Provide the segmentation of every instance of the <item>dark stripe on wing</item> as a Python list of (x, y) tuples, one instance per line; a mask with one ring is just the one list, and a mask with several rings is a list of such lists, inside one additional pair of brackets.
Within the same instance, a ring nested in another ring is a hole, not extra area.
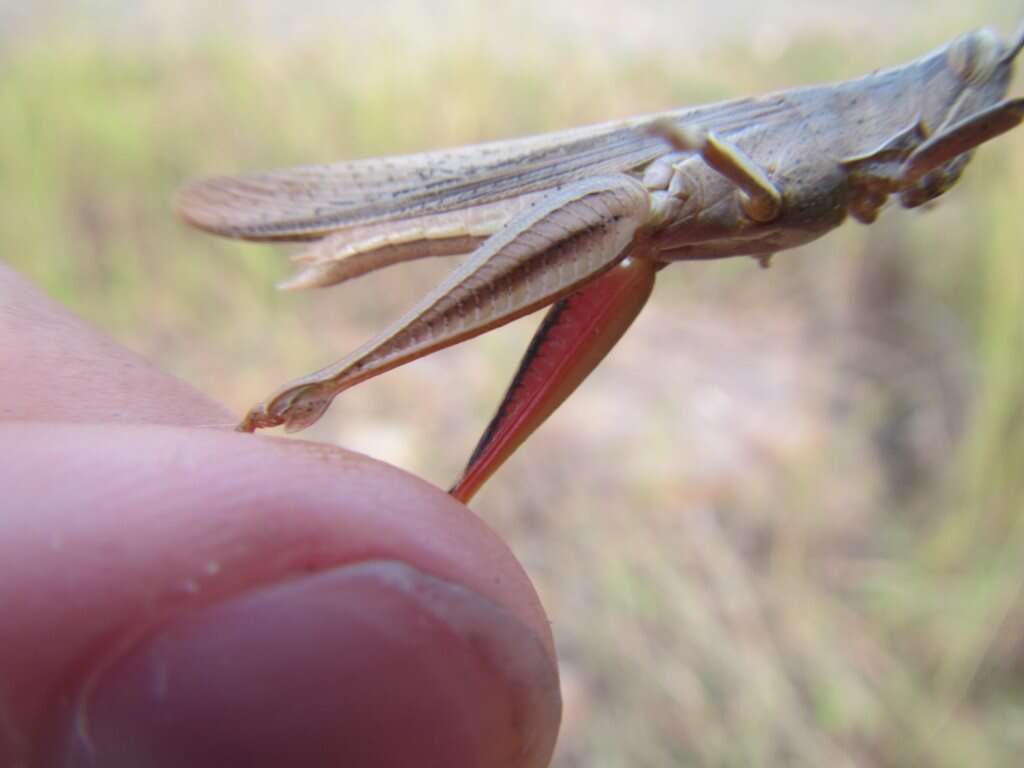
[[(394, 221), (491, 202), (524, 193), (563, 186), (585, 177), (640, 168), (667, 150), (664, 140), (638, 129), (653, 116), (624, 123), (620, 122), (529, 138), (405, 156), (201, 179), (182, 188), (177, 200), (178, 211), (189, 223), (220, 235), (253, 240), (312, 240), (351, 226), (386, 221)], [(703, 124), (723, 135), (764, 127), (792, 115), (782, 94), (755, 99), (745, 99), (668, 113), (670, 118)]]

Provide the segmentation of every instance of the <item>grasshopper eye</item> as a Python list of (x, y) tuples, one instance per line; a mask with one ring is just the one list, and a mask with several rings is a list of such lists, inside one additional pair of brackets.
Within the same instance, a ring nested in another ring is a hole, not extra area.
[(967, 83), (985, 82), (997, 68), (1002, 52), (1002, 45), (998, 37), (992, 30), (985, 28), (963, 36), (951, 44), (947, 54), (947, 62), (955, 74)]

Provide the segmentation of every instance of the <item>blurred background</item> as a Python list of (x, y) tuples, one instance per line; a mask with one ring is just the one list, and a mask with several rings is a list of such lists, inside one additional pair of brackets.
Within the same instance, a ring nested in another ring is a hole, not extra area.
[[(957, 188), (927, 212), (890, 211), (871, 229), (853, 223), (810, 247), (780, 255), (768, 271), (748, 259), (678, 265), (662, 273), (652, 303), (602, 367), (480, 493), (473, 505), (522, 559), (547, 606), (560, 652), (566, 709), (556, 766), (1011, 766), (1024, 751), (1024, 216), (1023, 130), (982, 148)], [(251, 0), (245, 3), (0, 0), (0, 257), (91, 323), (241, 412), (279, 385), (329, 363), (370, 337), (452, 267), (452, 262), (414, 263), (324, 291), (286, 294), (272, 288), (288, 272), (286, 248), (219, 241), (185, 229), (170, 213), (173, 190), (190, 176), (414, 151), (532, 133), (860, 74), (912, 58), (968, 29), (991, 23), (1006, 37), (1016, 28), (1020, 7), (1011, 2), (746, 0), (527, 0), (520, 2)], [(457, 475), (502, 392), (536, 323), (530, 318), (352, 389), (305, 438), (338, 443), (397, 464), (444, 487)]]

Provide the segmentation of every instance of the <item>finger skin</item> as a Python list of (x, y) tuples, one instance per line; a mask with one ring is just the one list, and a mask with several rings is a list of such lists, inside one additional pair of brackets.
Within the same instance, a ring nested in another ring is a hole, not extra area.
[[(469, 510), (422, 481), (367, 458), (327, 446), (194, 427), (233, 421), (220, 405), (83, 324), (4, 267), (0, 267), (0, 573), (0, 766), (46, 766), (68, 716), (93, 683), (117, 670), (137, 670), (168, 635), (191, 638), (186, 663), (202, 658), (201, 627), (223, 606), (229, 614), (239, 604), (258, 605), (266, 592), (303, 586), (305, 577), (352, 577), (345, 566), (389, 562), (438, 580), (437, 590), (480, 596), (466, 601), (514, 641), (511, 648), (537, 646), (544, 661), (533, 671), (533, 719), (529, 765), (543, 764), (552, 749), (560, 714), (555, 656), (550, 629), (533, 588), (507, 547)], [(388, 690), (390, 668), (425, 668), (405, 646), (382, 646), (377, 656), (393, 661), (362, 670), (362, 691)], [(375, 597), (368, 606), (350, 591), (333, 603), (336, 611), (379, 608), (396, 605), (392, 628), (415, 601), (373, 583)], [(252, 646), (261, 654), (294, 641), (269, 632)], [(460, 639), (437, 629), (431, 636), (453, 659)], [(457, 690), (494, 700), (484, 677)], [(292, 668), (280, 662), (267, 674), (288, 680)], [(318, 617), (299, 611), (292, 622), (302, 632), (304, 619), (315, 625)], [(477, 740), (501, 742), (502, 734), (475, 733)], [(445, 714), (444, 704), (426, 699), (419, 703)], [(93, 703), (101, 711), (110, 701), (97, 694)], [(383, 710), (396, 697), (378, 697)]]
[(190, 425), (233, 424), (236, 420), (227, 409), (79, 320), (0, 263), (0, 421), (137, 422)]
[(377, 766), (427, 768), (545, 768), (550, 757), (553, 706), (557, 701), (557, 684), (545, 652), (526, 627), (501, 608), (462, 587), (439, 580), (394, 561), (373, 561), (324, 572), (272, 586), (181, 618), (107, 668), (89, 684), (75, 702), (72, 736), (56, 763), (63, 768), (219, 767)]
[[(0, 456), (7, 509), (0, 551), (5, 573), (0, 590), (5, 616), (0, 644), (0, 756), (31, 754), (35, 746), (50, 739), (58, 704), (72, 695), (92, 673), (126, 652), (155, 627), (175, 617), (260, 587), (350, 563), (394, 559), (451, 583), (464, 586), (503, 607), (533, 631), (555, 669), (550, 629), (526, 576), (504, 544), (466, 508), (417, 479), (369, 459), (319, 445), (237, 434), (158, 426), (16, 424), (0, 425)], [(548, 725), (553, 742), (557, 710)]]

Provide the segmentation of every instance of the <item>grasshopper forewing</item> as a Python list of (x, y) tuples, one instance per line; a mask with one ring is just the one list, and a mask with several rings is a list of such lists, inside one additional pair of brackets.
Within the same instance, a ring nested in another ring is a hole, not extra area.
[(465, 262), (378, 337), (326, 369), (288, 384), (249, 412), (238, 428), (245, 431), (281, 425), (292, 431), (312, 424), (341, 390), (400, 365), (552, 304), (496, 414), (452, 494), (465, 501), (590, 372), (625, 331), (647, 300), (657, 271), (671, 262), (747, 255), (766, 263), (771, 254), (815, 240), (850, 217), (872, 223), (891, 196), (910, 209), (941, 195), (957, 181), (975, 148), (1018, 125), (1024, 117), (1024, 99), (1006, 99), (1014, 59), (1024, 45), (1024, 27), (1008, 45), (987, 29), (971, 32), (911, 63), (854, 80), (793, 90), (522, 139), (412, 155), (198, 180), (180, 190), (177, 209), (187, 222), (217, 235), (260, 241), (309, 241), (296, 260), (302, 268), (283, 288), (329, 286), (391, 264), (429, 256), (467, 255)]

